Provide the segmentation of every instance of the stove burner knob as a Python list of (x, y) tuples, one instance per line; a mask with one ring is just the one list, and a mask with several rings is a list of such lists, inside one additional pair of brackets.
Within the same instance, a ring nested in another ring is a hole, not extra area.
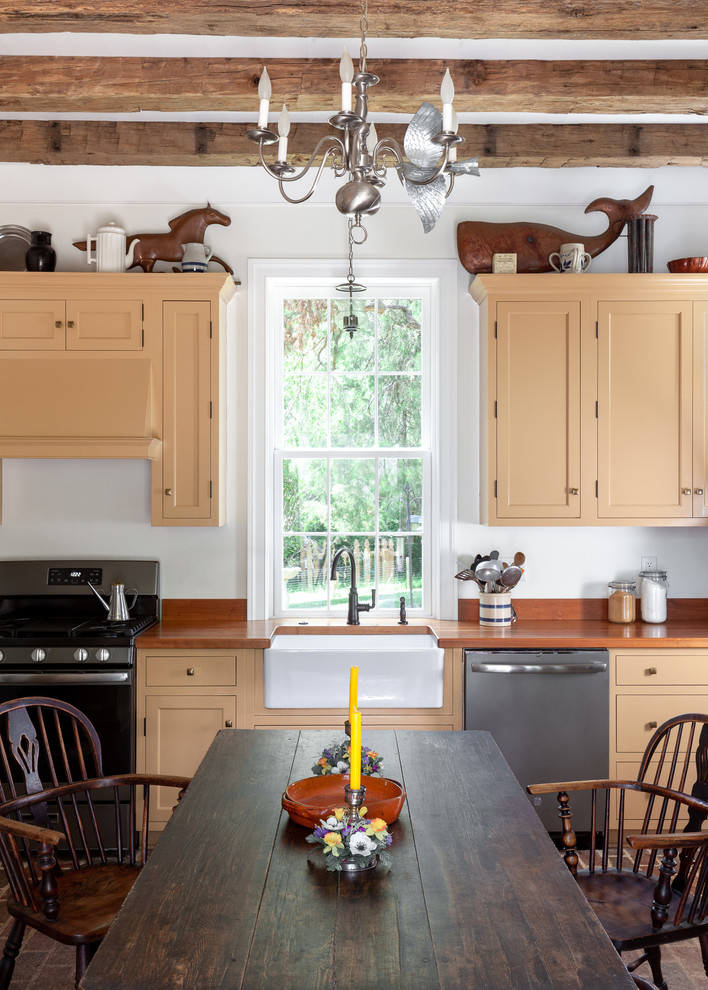
[(45, 660), (47, 655), (45, 649), (37, 648), (31, 651), (31, 659), (35, 662), (39, 663)]
[(87, 649), (83, 648), (79, 648), (74, 651), (73, 655), (74, 659), (78, 662), (85, 662), (88, 658), (89, 654)]
[(111, 655), (110, 650), (104, 647), (100, 647), (102, 648), (97, 649), (95, 656), (96, 660), (103, 662), (108, 661)]

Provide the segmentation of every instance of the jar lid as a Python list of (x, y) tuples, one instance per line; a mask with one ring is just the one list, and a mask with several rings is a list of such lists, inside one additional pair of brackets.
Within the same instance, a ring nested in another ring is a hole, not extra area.
[(632, 581), (610, 581), (608, 584), (609, 587), (616, 590), (631, 591), (636, 591), (636, 582)]
[(651, 570), (649, 571), (641, 571), (638, 577), (644, 578), (660, 580), (666, 580), (667, 576), (667, 572), (658, 570)]

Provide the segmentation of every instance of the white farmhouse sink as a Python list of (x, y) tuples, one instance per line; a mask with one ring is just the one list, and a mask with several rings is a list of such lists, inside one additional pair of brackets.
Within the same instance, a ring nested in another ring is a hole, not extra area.
[(350, 667), (358, 666), (358, 708), (441, 708), (443, 700), (443, 650), (437, 646), (435, 637), (429, 634), (383, 635), (277, 635), (273, 638), (271, 647), (264, 650), (265, 708), (348, 708)]

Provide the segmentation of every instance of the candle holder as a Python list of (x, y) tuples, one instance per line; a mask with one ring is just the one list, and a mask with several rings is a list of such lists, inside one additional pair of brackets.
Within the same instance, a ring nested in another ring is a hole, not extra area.
[(357, 874), (373, 869), (379, 861), (385, 866), (391, 866), (391, 859), (388, 848), (392, 840), (384, 819), (361, 817), (367, 813), (363, 803), (366, 795), (366, 787), (352, 788), (345, 785), (345, 808), (336, 808), (329, 817), (320, 821), (319, 825), (306, 841), (323, 847), (327, 870)]
[[(366, 788), (351, 789), (347, 784), (345, 788), (345, 799), (348, 809), (347, 824), (351, 833), (355, 831), (361, 826), (368, 824), (367, 820), (361, 817), (359, 809), (364, 806), (364, 800), (366, 793)], [(351, 856), (343, 860), (341, 867), (343, 872), (354, 873), (361, 872), (373, 869), (377, 865), (378, 857), (376, 853), (372, 853), (365, 859), (361, 856)]]

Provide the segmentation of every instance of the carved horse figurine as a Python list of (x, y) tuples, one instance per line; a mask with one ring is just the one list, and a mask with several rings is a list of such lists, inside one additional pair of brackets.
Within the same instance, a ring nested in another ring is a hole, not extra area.
[(553, 269), (548, 259), (550, 254), (558, 251), (562, 243), (583, 242), (587, 253), (594, 257), (609, 247), (620, 235), (628, 218), (645, 212), (651, 200), (654, 187), (650, 186), (636, 200), (617, 200), (606, 197), (597, 198), (586, 207), (585, 214), (597, 211), (605, 213), (609, 221), (608, 227), (602, 234), (591, 236), (569, 232), (553, 226), (524, 221), (495, 223), (478, 221), (462, 221), (457, 228), (457, 242), (459, 259), (465, 269), (473, 274), (492, 271), (492, 256), (496, 253), (513, 253), (517, 255), (517, 272), (547, 272)]
[[(133, 256), (128, 268), (139, 266), (146, 272), (152, 272), (156, 261), (171, 262), (181, 262), (184, 251), (183, 245), (189, 243), (203, 243), (205, 230), (209, 225), (216, 224), (229, 227), (231, 221), (229, 217), (207, 204), (206, 208), (193, 209), (169, 221), (170, 232), (160, 233), (141, 233), (128, 235), (126, 239), (128, 244), (137, 240), (133, 245)], [(219, 257), (212, 255), (210, 260), (219, 264), (229, 273), (233, 275), (233, 270)], [(86, 241), (73, 243), (76, 248), (86, 251)]]

